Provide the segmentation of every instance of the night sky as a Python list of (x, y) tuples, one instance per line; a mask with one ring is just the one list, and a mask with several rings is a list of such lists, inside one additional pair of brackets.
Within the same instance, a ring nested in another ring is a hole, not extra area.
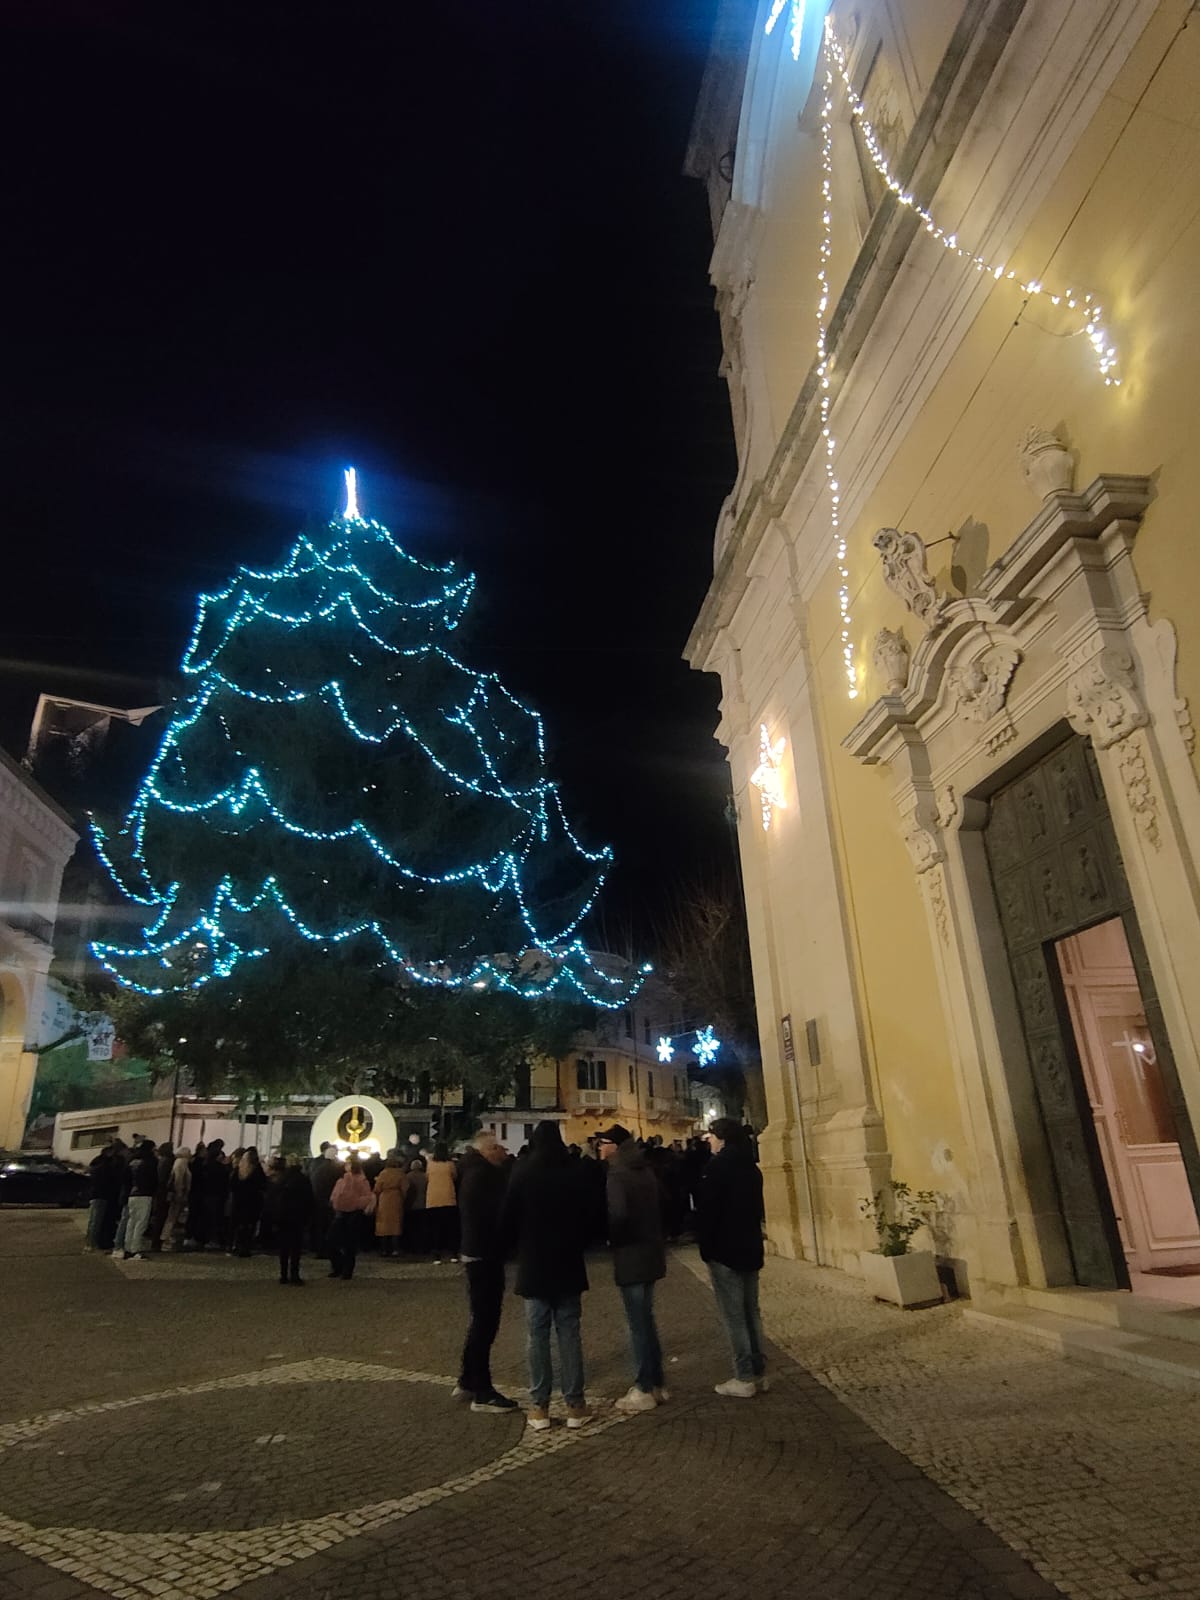
[(479, 574), (471, 629), (454, 647), (546, 714), (553, 770), (584, 841), (614, 843), (620, 860), (603, 903), (610, 930), (633, 918), (640, 935), (675, 881), (730, 859), (722, 754), (712, 739), (719, 687), (679, 658), (708, 581), (715, 519), (735, 469), (707, 264), (711, 247), (702, 188), (680, 172), (717, 0), (518, 0), (514, 3), (293, 0), (133, 4), (39, 0), (5, 13), (5, 334), (3, 663), (0, 738), (19, 754), (38, 690), (143, 704), (147, 683), (175, 671), (201, 589), (221, 586), (239, 563), (273, 565), (305, 521), (340, 511), (342, 465), (358, 465), (364, 506), (421, 559), (460, 559)]

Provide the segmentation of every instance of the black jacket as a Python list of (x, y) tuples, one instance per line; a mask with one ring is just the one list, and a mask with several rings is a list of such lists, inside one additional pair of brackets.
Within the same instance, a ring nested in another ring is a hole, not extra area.
[(614, 1281), (619, 1286), (657, 1281), (666, 1275), (666, 1257), (659, 1181), (644, 1152), (632, 1138), (620, 1145), (607, 1165), (607, 1198), (608, 1236), (613, 1255)]
[(304, 1170), (289, 1167), (282, 1173), (269, 1179), (264, 1196), (263, 1215), (276, 1228), (302, 1227), (308, 1223), (315, 1208), (315, 1200), (311, 1184)]
[(553, 1301), (587, 1291), (588, 1283), (584, 1261), (587, 1227), (588, 1201), (581, 1161), (573, 1161), (564, 1151), (561, 1157), (536, 1153), (517, 1163), (509, 1182), (501, 1215), (501, 1231), (506, 1251), (514, 1252), (517, 1259), (515, 1292), (522, 1297)]
[(500, 1225), (502, 1208), (507, 1187), (507, 1167), (490, 1162), (472, 1147), (465, 1152), (460, 1163), (457, 1196), (460, 1225), (460, 1249), (462, 1257), (503, 1263), (505, 1251)]
[(762, 1175), (749, 1150), (727, 1145), (707, 1163), (697, 1191), (695, 1229), (702, 1259), (719, 1263), (739, 1272), (757, 1271), (763, 1266), (764, 1254), (762, 1235), (763, 1197)]
[(131, 1197), (152, 1197), (156, 1194), (158, 1185), (158, 1165), (156, 1152), (151, 1151), (144, 1154), (136, 1154), (129, 1164), (130, 1192)]

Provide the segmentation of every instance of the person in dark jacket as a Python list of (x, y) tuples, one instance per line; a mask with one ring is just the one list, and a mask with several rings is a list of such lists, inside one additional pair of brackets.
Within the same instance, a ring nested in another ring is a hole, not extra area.
[(231, 1173), (230, 1183), (232, 1238), (233, 1252), (244, 1258), (249, 1258), (262, 1214), (267, 1178), (256, 1148), (248, 1147)]
[(764, 1260), (762, 1233), (763, 1189), (761, 1173), (754, 1161), (753, 1150), (741, 1125), (732, 1118), (717, 1118), (706, 1135), (712, 1152), (697, 1192), (696, 1233), (702, 1259), (707, 1263), (718, 1307), (734, 1358), (734, 1378), (716, 1385), (716, 1393), (729, 1397), (750, 1398), (768, 1388), (759, 1305), (758, 1279)]
[(597, 1148), (607, 1167), (607, 1205), (608, 1237), (613, 1257), (614, 1279), (621, 1293), (629, 1329), (635, 1380), (628, 1393), (616, 1401), (617, 1410), (632, 1413), (651, 1410), (668, 1398), (663, 1382), (663, 1357), (653, 1309), (655, 1283), (667, 1274), (660, 1184), (645, 1154), (625, 1127), (615, 1124), (597, 1137)]
[(469, 1318), (455, 1398), (470, 1401), (472, 1412), (501, 1412), (518, 1410), (517, 1403), (496, 1391), (490, 1372), (490, 1352), (499, 1328), (505, 1287), (505, 1251), (500, 1229), (501, 1214), (507, 1183), (507, 1151), (491, 1132), (483, 1131), (476, 1135), (472, 1145), (461, 1158), (457, 1193), (461, 1234), (460, 1254), (466, 1270)]
[(263, 1204), (263, 1217), (270, 1222), (279, 1253), (279, 1281), (281, 1285), (301, 1286), (304, 1282), (300, 1274), (300, 1263), (304, 1239), (315, 1207), (313, 1189), (307, 1173), (299, 1164), (277, 1156), (271, 1162), (268, 1182)]
[(506, 1248), (515, 1250), (517, 1261), (515, 1293), (526, 1300), (531, 1406), (526, 1423), (537, 1432), (550, 1427), (548, 1408), (553, 1379), (549, 1330), (556, 1328), (561, 1384), (569, 1429), (580, 1429), (590, 1418), (584, 1395), (584, 1370), (580, 1330), (581, 1296), (589, 1287), (583, 1258), (587, 1228), (587, 1200), (580, 1163), (571, 1160), (556, 1122), (546, 1120), (535, 1128), (528, 1157), (514, 1165), (505, 1198), (501, 1227)]
[(322, 1258), (328, 1255), (328, 1238), (333, 1219), (333, 1213), (330, 1201), (333, 1189), (343, 1174), (343, 1167), (337, 1156), (336, 1148), (328, 1144), (322, 1144), (322, 1154), (310, 1163), (309, 1172), (310, 1184), (314, 1197), (314, 1205), (311, 1229), (313, 1254)]

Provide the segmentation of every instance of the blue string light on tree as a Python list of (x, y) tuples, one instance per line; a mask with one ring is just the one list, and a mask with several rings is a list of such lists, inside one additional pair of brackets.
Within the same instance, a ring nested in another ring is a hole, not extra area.
[(121, 984), (149, 995), (202, 986), (230, 975), (240, 962), (264, 958), (279, 941), (297, 939), (332, 949), (365, 938), (411, 983), (445, 987), (499, 987), (531, 996), (577, 997), (610, 1009), (625, 1005), (640, 981), (607, 973), (592, 961), (579, 931), (602, 886), (613, 853), (585, 850), (568, 824), (546, 766), (542, 720), (491, 675), (466, 667), (445, 648), (473, 593), (474, 576), (416, 560), (359, 510), (357, 476), (347, 471), (345, 512), (318, 535), (302, 535), (277, 570), (240, 569), (227, 588), (202, 596), (181, 669), (196, 687), (180, 699), (127, 818), (111, 837), (93, 822), (96, 850), (120, 888), (145, 911), (140, 943), (92, 945), (97, 957)]

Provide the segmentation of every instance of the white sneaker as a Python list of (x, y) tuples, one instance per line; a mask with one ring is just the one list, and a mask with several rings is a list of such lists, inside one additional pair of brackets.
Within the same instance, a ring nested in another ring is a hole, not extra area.
[(111, 1259), (118, 1260), (125, 1260), (125, 1251), (122, 1249), (115, 1249), (111, 1251)]
[(772, 1385), (771, 1379), (768, 1375), (764, 1374), (756, 1378), (755, 1382), (758, 1393), (763, 1394), (770, 1392)]
[(620, 1412), (630, 1414), (650, 1411), (657, 1408), (658, 1401), (653, 1393), (649, 1393), (634, 1386), (624, 1395), (615, 1401), (615, 1409)]
[(143, 1262), (147, 1259), (146, 1256), (140, 1253), (135, 1253), (128, 1256), (127, 1259), (131, 1261)]
[(546, 1408), (533, 1406), (526, 1412), (526, 1426), (533, 1431), (547, 1431), (551, 1426), (551, 1419)]
[(741, 1398), (754, 1398), (758, 1391), (755, 1381), (733, 1378), (715, 1386), (714, 1392), (721, 1396)]

